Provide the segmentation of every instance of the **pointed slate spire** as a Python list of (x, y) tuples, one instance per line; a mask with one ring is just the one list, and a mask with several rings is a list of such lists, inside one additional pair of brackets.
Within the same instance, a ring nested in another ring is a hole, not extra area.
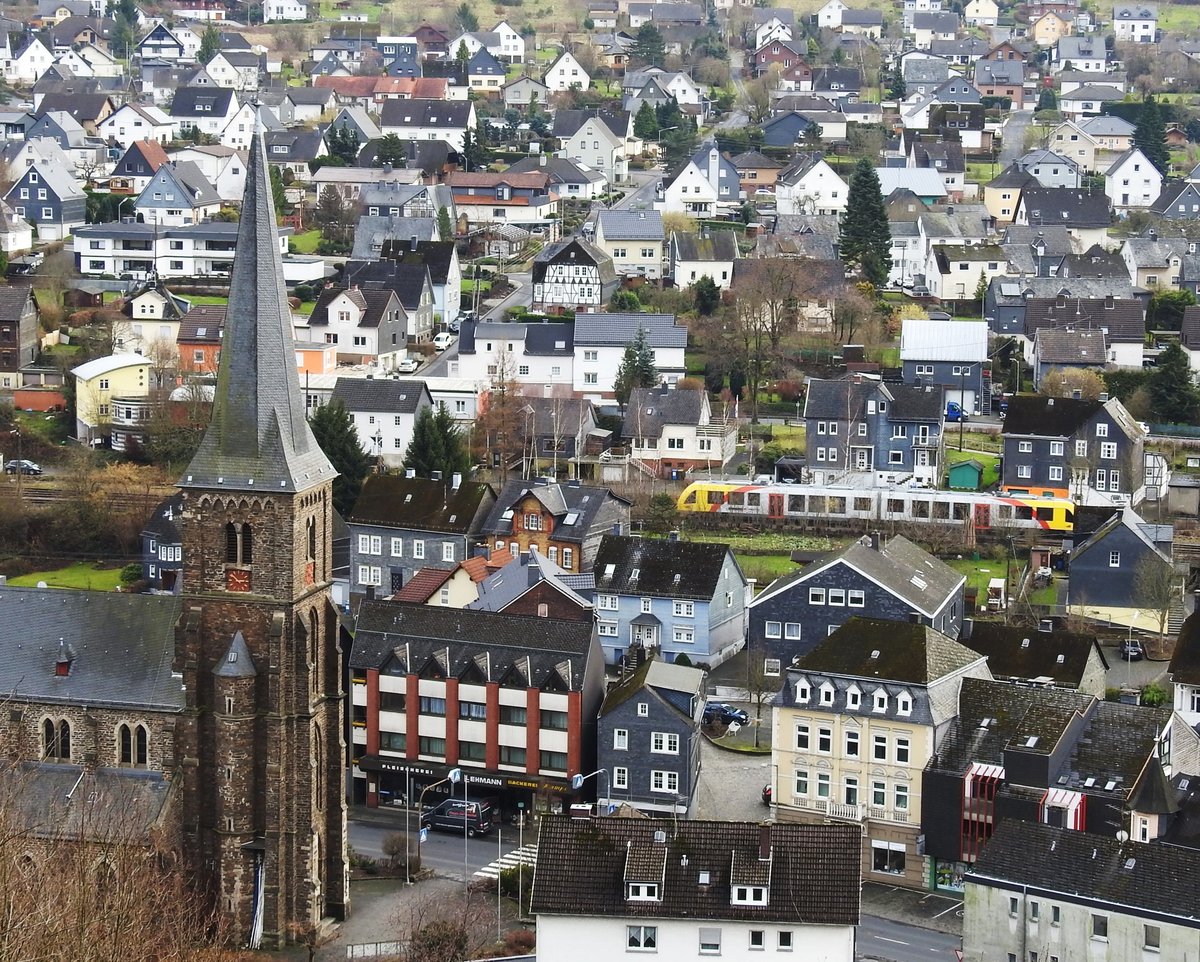
[(215, 488), (296, 492), (333, 478), (336, 472), (316, 443), (305, 417), (305, 407), (296, 369), (291, 317), (283, 275), (272, 192), (260, 117), (252, 141), (238, 232), (212, 417), (208, 430), (180, 485), (184, 488)]
[(225, 654), (213, 669), (213, 674), (218, 677), (227, 678), (248, 678), (255, 677), (257, 672), (253, 659), (243, 635), (240, 630), (235, 633)]

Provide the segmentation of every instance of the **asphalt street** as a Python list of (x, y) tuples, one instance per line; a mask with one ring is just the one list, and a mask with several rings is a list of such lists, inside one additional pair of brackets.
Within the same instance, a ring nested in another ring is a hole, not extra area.
[(962, 943), (959, 937), (882, 918), (864, 915), (857, 930), (856, 945), (856, 958), (862, 960), (887, 960), (891, 962), (919, 962), (923, 960), (955, 960), (955, 951)]
[(1024, 152), (1024, 141), (1027, 129), (1032, 121), (1033, 115), (1033, 110), (1020, 110), (1011, 112), (1002, 132), (1002, 144), (999, 156), (999, 168), (1003, 169), (1020, 157)]
[[(519, 830), (511, 826), (505, 826), (488, 835), (464, 839), (460, 834), (445, 832), (430, 832), (421, 846), (422, 864), (442, 876), (462, 881), (464, 868), (464, 855), (468, 873), (472, 875), (479, 869), (520, 846)], [(356, 853), (375, 859), (386, 859), (383, 849), (384, 841), (393, 834), (403, 834), (405, 830), (403, 813), (387, 813), (395, 818), (395, 825), (384, 818), (368, 822), (352, 818), (349, 823), (350, 844)], [(415, 812), (412, 818), (412, 830), (414, 837), (419, 833)], [(530, 838), (527, 832), (525, 842)]]

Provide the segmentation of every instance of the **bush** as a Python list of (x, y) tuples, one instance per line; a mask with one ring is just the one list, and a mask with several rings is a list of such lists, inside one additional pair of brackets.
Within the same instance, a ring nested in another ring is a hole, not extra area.
[(689, 657), (684, 653), (679, 653), (674, 660), (674, 664), (681, 666), (688, 667), (692, 666), (692, 663)]
[(143, 570), (141, 564), (136, 562), (125, 565), (121, 570), (120, 577), (120, 581), (123, 585), (127, 585), (137, 581), (142, 578)]
[(1166, 691), (1156, 683), (1151, 683), (1143, 688), (1141, 692), (1141, 704), (1150, 707), (1158, 707), (1163, 705), (1167, 702), (1168, 696)]

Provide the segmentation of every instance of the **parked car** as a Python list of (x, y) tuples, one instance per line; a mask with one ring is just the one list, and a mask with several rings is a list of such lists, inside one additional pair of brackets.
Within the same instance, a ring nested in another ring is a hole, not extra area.
[(465, 801), (461, 799), (446, 799), (436, 806), (421, 813), (421, 828), (463, 833), (465, 823), (467, 835), (472, 837), (478, 834), (488, 834), (492, 828), (492, 807), (487, 801)]
[(723, 724), (727, 725), (735, 722), (740, 725), (748, 724), (748, 716), (746, 712), (724, 703), (709, 702), (705, 706), (702, 721), (706, 724)]
[(435, 335), (432, 342), (436, 350), (439, 352), (445, 351), (454, 340), (453, 336), (450, 332), (443, 331)]
[(772, 786), (769, 784), (764, 786), (762, 790), (761, 796), (763, 804), (770, 806), (772, 799)]
[(413, 357), (407, 357), (399, 362), (397, 370), (401, 373), (408, 374), (414, 373), (420, 367), (420, 360)]
[(20, 460), (14, 459), (6, 463), (4, 469), (7, 474), (42, 475), (43, 471), (39, 465), (29, 460), (23, 459)]
[(1120, 655), (1123, 660), (1132, 661), (1143, 660), (1145, 653), (1141, 641), (1134, 639), (1128, 639), (1121, 642), (1120, 647)]

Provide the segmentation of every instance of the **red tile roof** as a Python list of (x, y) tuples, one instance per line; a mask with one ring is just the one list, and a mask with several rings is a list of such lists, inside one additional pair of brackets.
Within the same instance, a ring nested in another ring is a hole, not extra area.
[(391, 600), (423, 604), (449, 580), (455, 569), (427, 568), (420, 569), (407, 584), (403, 586), (401, 590), (393, 595)]

